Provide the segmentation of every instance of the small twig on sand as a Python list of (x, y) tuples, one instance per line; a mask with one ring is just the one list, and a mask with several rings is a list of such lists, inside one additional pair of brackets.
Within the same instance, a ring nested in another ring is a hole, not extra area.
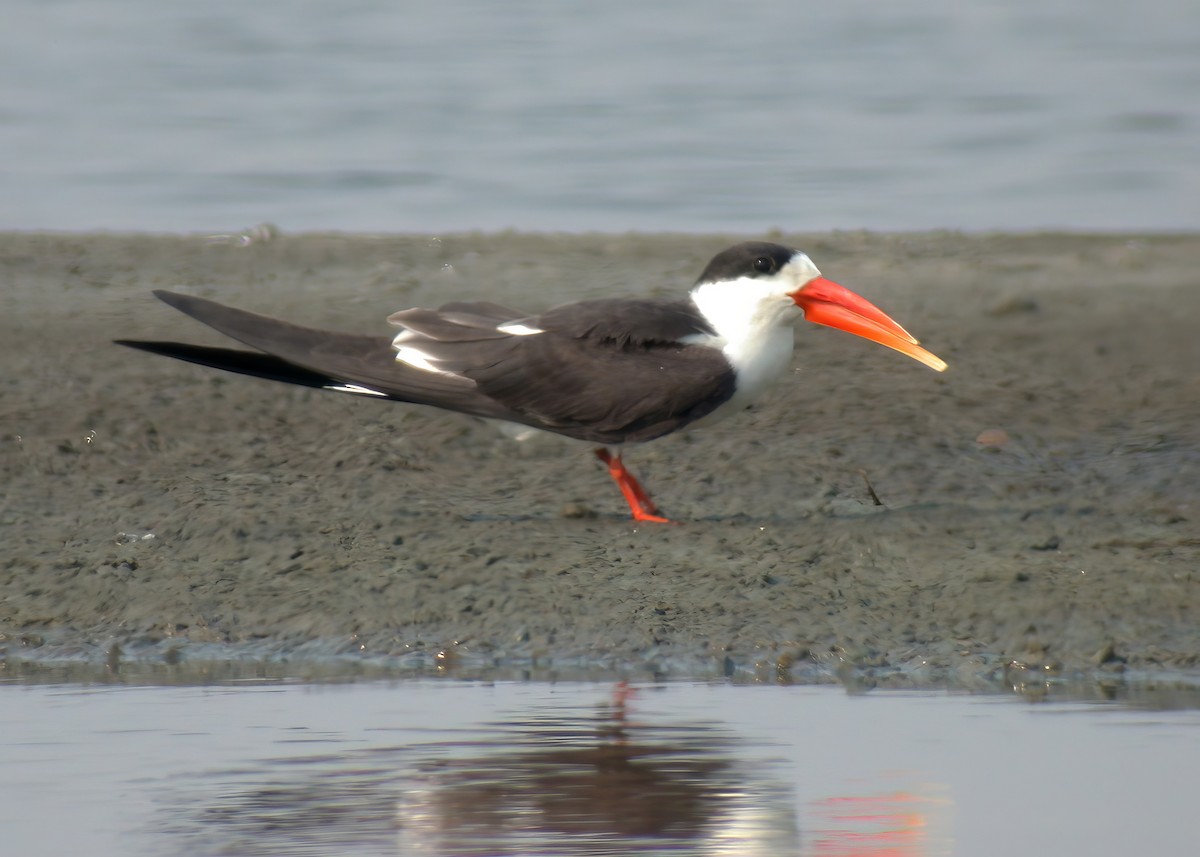
[(860, 469), (856, 472), (860, 475), (864, 482), (874, 505), (878, 506), (882, 506), (885, 504), (879, 498), (870, 481), (864, 469)]

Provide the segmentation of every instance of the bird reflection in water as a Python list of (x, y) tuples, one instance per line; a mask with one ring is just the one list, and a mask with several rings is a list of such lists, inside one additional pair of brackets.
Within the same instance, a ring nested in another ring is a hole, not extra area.
[[(366, 854), (442, 857), (565, 857), (639, 854), (687, 857), (780, 857), (799, 854), (868, 857), (939, 855), (927, 823), (950, 811), (944, 802), (874, 780), (832, 788), (843, 796), (800, 801), (794, 779), (805, 774), (780, 759), (773, 745), (744, 738), (717, 721), (643, 713), (648, 706), (621, 687), (613, 699), (600, 707), (575, 707), (559, 702), (526, 710), (519, 718), (462, 729), (398, 725), (402, 739), (390, 744), (261, 761), (231, 770), (211, 771), (164, 794), (163, 824), (187, 853), (195, 855)], [(803, 842), (797, 814), (804, 809)]]
[(926, 857), (935, 853), (945, 853), (935, 847), (938, 843), (929, 836), (930, 813), (946, 803), (921, 794), (898, 791), (887, 793), (824, 798), (814, 804), (812, 828), (809, 832), (810, 849), (823, 857)]
[(799, 838), (791, 795), (786, 785), (762, 776), (770, 761), (743, 763), (739, 758), (755, 756), (738, 739), (710, 725), (667, 726), (640, 724), (628, 715), (629, 690), (619, 688), (613, 704), (591, 718), (567, 719), (556, 717), (495, 725), (501, 739), (481, 742), (477, 755), (457, 754), (422, 764), (398, 803), (401, 852), (467, 857), (500, 855), (669, 853), (703, 855), (776, 855), (797, 853)]

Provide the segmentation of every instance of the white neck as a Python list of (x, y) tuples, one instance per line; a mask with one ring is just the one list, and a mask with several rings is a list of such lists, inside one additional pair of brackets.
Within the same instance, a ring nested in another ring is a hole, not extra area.
[(789, 297), (780, 294), (778, 281), (744, 278), (734, 281), (703, 283), (694, 288), (691, 294), (692, 300), (714, 330), (716, 335), (696, 337), (695, 341), (720, 349), (737, 373), (737, 389), (732, 404), (746, 406), (788, 369), (792, 356), (794, 333), (791, 324), (803, 314)]
[(691, 291), (691, 299), (715, 331), (714, 335), (698, 337), (693, 340), (720, 349), (737, 373), (737, 389), (732, 404), (745, 406), (790, 367), (794, 335), (792, 324), (804, 315), (790, 295), (821, 274), (805, 253), (797, 253), (774, 275), (700, 283)]

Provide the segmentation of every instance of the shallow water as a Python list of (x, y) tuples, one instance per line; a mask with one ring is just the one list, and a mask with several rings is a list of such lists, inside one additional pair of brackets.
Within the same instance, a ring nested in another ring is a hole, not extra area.
[(1200, 764), (1195, 694), (1144, 693), (1121, 702), (1031, 702), (1035, 697), (882, 692), (852, 695), (839, 688), (673, 684), (639, 687), (622, 708), (609, 684), (486, 683), (445, 679), (349, 684), (123, 688), (73, 685), (0, 685), (0, 823), (8, 854), (207, 854), (551, 855), (662, 854), (949, 855), (1184, 853), (1193, 839), (1194, 772)]
[(1000, 4), (924, 0), (892, 8), (875, 3), (789, 4), (780, 2), (548, 4), (535, 2), (432, 4), (289, 2), (168, 4), (137, 0), (6, 3), (0, 57), (0, 229), (232, 230), (270, 220), (286, 230), (437, 231), (479, 228), (720, 231), (966, 228), (1194, 229), (1200, 226), (1200, 99), (1200, 5), (1166, 0), (1138, 3), (1025, 0)]

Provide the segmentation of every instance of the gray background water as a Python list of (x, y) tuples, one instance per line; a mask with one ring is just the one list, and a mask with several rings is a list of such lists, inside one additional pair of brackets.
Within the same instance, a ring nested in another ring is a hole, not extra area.
[(1200, 229), (1200, 4), (1192, 0), (917, 0), (907, 3), (678, 0), (590, 3), (475, 0), (439, 4), (371, 0), (212, 0), (202, 3), (137, 0), (6, 0), (0, 30), (0, 229), (227, 230), (269, 220), (288, 230), (436, 231), (471, 228), (688, 230), (1001, 228)]

